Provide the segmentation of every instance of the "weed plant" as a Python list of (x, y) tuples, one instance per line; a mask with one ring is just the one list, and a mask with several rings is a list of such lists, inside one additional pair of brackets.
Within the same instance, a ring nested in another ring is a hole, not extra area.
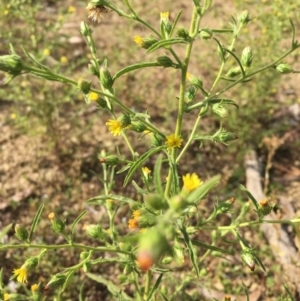
[[(197, 144), (200, 148), (205, 143), (218, 143), (226, 145), (238, 138), (236, 134), (225, 129), (221, 122), (228, 117), (228, 111), (238, 109), (239, 105), (225, 94), (236, 86), (239, 90), (250, 81), (256, 81), (257, 75), (267, 72), (285, 74), (297, 72), (284, 60), (300, 47), (296, 39), (295, 27), (290, 19), (291, 38), (287, 49), (269, 60), (255, 56), (256, 50), (247, 45), (236, 46), (242, 30), (246, 28), (253, 18), (246, 10), (231, 19), (230, 28), (208, 28), (201, 24), (202, 17), (213, 7), (211, 1), (189, 1), (192, 8), (189, 29), (180, 26), (181, 11), (171, 20), (168, 12), (161, 12), (159, 23), (152, 25), (136, 12), (129, 0), (125, 0), (123, 6), (116, 1), (94, 0), (87, 4), (87, 14), (94, 22), (100, 22), (103, 16), (113, 14), (143, 25), (146, 30), (143, 35), (132, 37), (136, 44), (148, 54), (163, 50), (164, 54), (151, 61), (138, 62), (123, 68), (112, 75), (109, 68), (109, 58), (103, 58), (96, 48), (92, 30), (84, 21), (79, 27), (91, 54), (88, 70), (97, 79), (98, 85), (93, 85), (91, 79), (73, 79), (47, 64), (39, 55), (37, 47), (35, 55), (23, 48), (24, 58), (20, 54), (20, 50), (10, 45), (10, 54), (0, 56), (0, 69), (7, 74), (7, 84), (18, 87), (15, 77), (33, 76), (46, 80), (76, 87), (88, 103), (95, 102), (99, 109), (110, 113), (112, 118), (105, 122), (112, 135), (124, 139), (130, 153), (130, 158), (117, 149), (115, 155), (104, 150), (99, 153), (99, 160), (103, 167), (102, 183), (104, 193), (87, 201), (87, 205), (105, 209), (107, 220), (94, 224), (86, 223), (83, 227), (87, 237), (92, 239), (91, 243), (79, 241), (77, 234), (87, 211), (80, 212), (73, 222), (67, 221), (55, 211), (47, 214), (52, 231), (61, 238), (58, 243), (45, 243), (37, 235), (44, 204), (40, 206), (30, 226), (19, 224), (14, 225), (15, 238), (0, 242), (0, 251), (15, 250), (28, 250), (29, 256), (20, 267), (15, 267), (12, 278), (20, 282), (20, 289), (12, 294), (3, 278), (3, 269), (0, 275), (0, 299), (5, 300), (46, 300), (49, 295), (55, 300), (65, 300), (65, 294), (73, 282), (79, 287), (79, 300), (85, 300), (85, 286), (81, 285), (78, 275), (82, 275), (106, 286), (114, 300), (192, 300), (200, 298), (197, 289), (188, 295), (187, 287), (198, 287), (199, 278), (205, 279), (206, 272), (202, 265), (208, 256), (231, 256), (239, 251), (241, 260), (252, 272), (257, 268), (265, 270), (263, 260), (243, 235), (242, 228), (255, 226), (265, 223), (295, 224), (300, 222), (299, 217), (288, 220), (264, 220), (275, 206), (266, 200), (256, 200), (244, 186), (239, 185), (246, 198), (237, 201), (234, 197), (222, 200), (216, 199), (211, 209), (203, 210), (203, 202), (213, 194), (221, 179), (219, 175), (206, 179), (195, 173), (195, 167), (184, 161), (186, 153), (191, 146)], [(175, 99), (177, 111), (173, 131), (166, 132), (155, 124), (148, 112), (137, 112), (127, 105), (114, 87), (120, 77), (144, 68), (159, 68), (161, 73), (173, 68), (181, 82)], [(208, 41), (215, 45), (217, 54), (211, 52), (219, 62), (219, 69), (211, 85), (189, 72), (190, 60), (193, 55), (193, 44)], [(57, 267), (53, 272), (42, 276), (48, 281), (32, 282), (31, 276), (41, 268), (47, 255), (55, 250), (75, 250), (80, 250), (77, 264), (66, 267)], [(123, 186), (132, 185), (138, 194), (134, 199), (122, 194), (114, 194), (115, 175), (125, 174)], [(202, 118), (211, 114), (218, 116), (220, 126), (215, 133), (203, 133), (200, 129)], [(118, 272), (118, 278), (113, 280), (109, 275), (96, 273), (98, 268), (106, 264), (115, 265)], [(124, 207), (130, 208), (132, 215), (128, 222), (128, 230), (119, 224), (117, 218)], [(142, 155), (136, 151), (132, 132), (144, 141), (150, 141), (148, 149)], [(285, 292), (279, 300), (295, 300), (290, 290), (284, 285)], [(9, 223), (0, 233), (1, 240), (14, 226)], [(188, 131), (184, 127), (185, 123), (192, 118), (193, 128)], [(247, 221), (247, 213), (254, 208), (255, 218)], [(185, 165), (191, 172), (182, 175), (180, 165)], [(176, 50), (181, 46), (186, 50), (182, 57)], [(223, 36), (232, 38), (226, 44), (221, 42)], [(152, 159), (154, 163), (152, 171), (147, 165)], [(229, 295), (223, 300), (232, 300)], [(234, 61), (233, 65), (228, 67), (228, 63)], [(178, 270), (181, 277), (175, 277)], [(248, 295), (246, 286), (244, 292)]]

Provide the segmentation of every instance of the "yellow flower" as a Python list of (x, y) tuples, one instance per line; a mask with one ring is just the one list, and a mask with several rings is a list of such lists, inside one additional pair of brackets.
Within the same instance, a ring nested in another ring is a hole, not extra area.
[(10, 299), (10, 295), (7, 293), (5, 293), (4, 296), (4, 301), (6, 301)]
[(23, 283), (27, 282), (27, 270), (26, 268), (22, 266), (22, 267), (18, 269), (14, 269), (13, 272), (14, 275), (17, 276), (17, 281)]
[(43, 50), (44, 57), (45, 56), (49, 56), (50, 54), (50, 50), (46, 48), (46, 49)]
[(89, 96), (89, 100), (93, 101), (97, 101), (99, 99), (99, 95), (98, 94), (94, 92), (90, 92), (88, 98)]
[(188, 191), (190, 192), (192, 191), (203, 184), (203, 183), (195, 173), (191, 174), (190, 175), (189, 173), (184, 176), (183, 177), (183, 188)]
[(34, 292), (36, 292), (38, 289), (38, 285), (37, 284), (33, 284), (31, 287), (31, 291)]
[(151, 170), (147, 167), (142, 167), (142, 172), (145, 177), (149, 177), (148, 176), (151, 172)]
[(5, 10), (4, 13), (4, 15), (8, 15), (9, 14), (9, 10)]
[(74, 6), (69, 6), (68, 9), (68, 13), (74, 13), (76, 10)]
[(183, 141), (184, 140), (179, 137), (181, 136), (177, 136), (174, 134), (170, 134), (172, 135), (166, 136), (166, 141), (167, 139), (166, 143), (168, 150), (172, 149), (173, 148), (180, 148)]
[(164, 20), (168, 20), (169, 18), (169, 12), (161, 12), (160, 15), (161, 19)]
[(14, 113), (13, 113), (10, 115), (11, 119), (16, 119), (17, 115)]
[(114, 120), (110, 119), (110, 121), (109, 119), (107, 123), (106, 121), (106, 125), (107, 125), (110, 132), (115, 136), (120, 135), (122, 130), (122, 123), (118, 120)]
[(141, 214), (140, 210), (135, 210), (133, 213), (134, 218), (140, 217), (141, 215)]
[(143, 47), (144, 43), (143, 37), (142, 39), (140, 36), (135, 36), (134, 39), (135, 43), (142, 47)]
[(137, 220), (134, 218), (132, 220), (131, 218), (128, 222), (128, 227), (131, 229), (138, 228), (139, 227), (138, 224)]
[(64, 66), (68, 61), (68, 60), (66, 56), (62, 56), (61, 58), (60, 56), (60, 61)]
[(51, 212), (48, 216), (48, 218), (49, 220), (53, 220), (55, 217), (55, 213)]

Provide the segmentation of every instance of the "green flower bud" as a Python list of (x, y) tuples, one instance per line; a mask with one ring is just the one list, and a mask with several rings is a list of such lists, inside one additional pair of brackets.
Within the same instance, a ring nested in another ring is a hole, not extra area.
[(164, 144), (164, 140), (162, 136), (155, 134), (153, 134), (152, 137), (151, 141), (153, 146), (155, 147), (162, 146)]
[(56, 217), (52, 219), (51, 220), (52, 229), (57, 233), (63, 233), (65, 228), (65, 221), (64, 221), (61, 219)]
[(166, 68), (169, 67), (176, 67), (177, 65), (167, 56), (159, 56), (161, 57), (157, 57), (156, 60), (160, 65)]
[(80, 33), (84, 36), (90, 36), (92, 34), (92, 30), (83, 20), (80, 25)]
[(163, 264), (169, 264), (173, 261), (173, 257), (169, 256), (167, 256), (163, 258), (162, 261)]
[(179, 195), (175, 195), (177, 196), (172, 197), (169, 202), (170, 208), (177, 212), (181, 212), (189, 205), (185, 199), (181, 196)]
[(213, 112), (217, 115), (223, 118), (227, 116), (228, 115), (228, 111), (227, 110), (224, 106), (219, 103), (215, 104), (212, 107)]
[(28, 237), (28, 231), (23, 225), (17, 224), (16, 223), (15, 230), (15, 234), (18, 239), (22, 241), (26, 241)]
[(133, 121), (132, 123), (131, 121), (130, 128), (130, 129), (136, 132), (140, 133), (144, 132), (147, 128), (141, 121)]
[(181, 27), (177, 29), (176, 33), (177, 37), (183, 38), (185, 40), (189, 41), (191, 39), (189, 35), (189, 33), (187, 29), (183, 27)]
[(272, 205), (268, 202), (269, 201), (264, 199), (261, 201), (260, 202), (258, 206), (258, 212), (259, 216), (261, 216), (262, 217), (267, 215), (270, 214), (274, 207), (274, 205)]
[(91, 262), (85, 262), (83, 265), (83, 271), (86, 273), (90, 270), (92, 266)]
[(91, 86), (91, 82), (89, 82), (85, 80), (80, 79), (78, 82), (78, 86), (81, 91), (85, 94), (88, 94), (90, 91)]
[(39, 261), (38, 257), (34, 257), (36, 256), (32, 257), (31, 257), (26, 260), (23, 266), (25, 268), (28, 270), (32, 270), (36, 268), (38, 265)]
[(211, 39), (213, 35), (213, 32), (211, 30), (207, 29), (201, 29), (200, 33), (200, 37), (205, 40)]
[(124, 269), (123, 272), (124, 275), (129, 275), (133, 270), (133, 269), (132, 265), (128, 264), (127, 264)]
[(235, 77), (241, 74), (241, 70), (239, 66), (237, 67), (232, 68), (227, 72), (226, 76), (231, 78), (234, 77)]
[(102, 109), (106, 109), (107, 107), (107, 101), (103, 98), (100, 97), (96, 102), (97, 106)]
[(96, 61), (95, 60), (91, 60), (90, 63), (89, 65), (88, 63), (88, 68), (92, 75), (94, 75), (98, 77), (99, 78), (100, 76), (99, 69)]
[(65, 282), (67, 278), (67, 276), (65, 274), (59, 273), (55, 275), (54, 275), (47, 284), (45, 288), (45, 289), (54, 288), (62, 286)]
[(84, 228), (89, 236), (95, 239), (101, 239), (103, 238), (102, 227), (101, 229), (100, 225), (85, 225)]
[(187, 104), (193, 101), (197, 93), (197, 88), (196, 90), (195, 86), (190, 86), (186, 92), (185, 95), (186, 102)]
[(252, 271), (254, 271), (255, 267), (255, 254), (253, 250), (249, 248), (246, 248), (242, 250), (241, 256), (242, 260), (246, 266), (247, 265), (250, 269)]
[(244, 68), (248, 68), (251, 67), (253, 59), (253, 56), (251, 47), (247, 46), (248, 47), (245, 47), (242, 53), (241, 60), (241, 62)]
[(166, 209), (168, 208), (168, 204), (164, 198), (157, 194), (148, 194), (144, 195), (144, 203), (149, 207), (154, 209), (155, 210), (159, 210)]
[(16, 54), (9, 54), (11, 55), (6, 55), (0, 56), (0, 70), (13, 75), (16, 76), (20, 74), (25, 68), (22, 61), (21, 57)]
[(251, 20), (249, 17), (249, 12), (246, 10), (244, 11), (239, 15), (238, 16), (238, 20), (241, 25), (244, 26)]
[(216, 207), (217, 213), (218, 214), (223, 213), (227, 213), (230, 209), (234, 203), (235, 201), (235, 197), (234, 199), (233, 197), (228, 200), (219, 204), (217, 208)]
[(215, 140), (225, 144), (230, 141), (235, 140), (238, 138), (236, 134), (229, 132), (228, 132), (223, 128), (221, 127), (217, 133), (213, 136)]
[(139, 36), (135, 36), (134, 39), (134, 40), (136, 43), (137, 44), (141, 47), (145, 49), (148, 49), (153, 45), (158, 42), (158, 40), (152, 37), (148, 38), (143, 38)]
[(131, 119), (129, 115), (128, 114), (124, 114), (124, 112), (118, 119), (121, 123), (122, 124), (122, 128), (125, 128), (131, 124)]
[(170, 251), (170, 247), (164, 233), (165, 229), (161, 229), (157, 227), (155, 227), (148, 230), (143, 234), (140, 237), (139, 249), (137, 259), (139, 266), (142, 270), (148, 270), (157, 260)]
[(109, 156), (99, 158), (100, 163), (103, 163), (108, 165), (111, 166), (118, 165), (116, 164), (120, 163), (120, 161), (118, 157), (114, 155), (107, 155)]
[(294, 71), (292, 67), (289, 64), (285, 63), (281, 63), (283, 64), (278, 64), (280, 65), (276, 66), (276, 71), (277, 71), (282, 74), (284, 74), (293, 73)]
[(80, 253), (80, 259), (84, 260), (85, 259), (90, 255), (90, 253), (86, 251), (84, 251)]
[(104, 66), (103, 65), (100, 69), (100, 81), (103, 87), (107, 89), (111, 89), (111, 88), (113, 84), (113, 80), (110, 73), (106, 67)]

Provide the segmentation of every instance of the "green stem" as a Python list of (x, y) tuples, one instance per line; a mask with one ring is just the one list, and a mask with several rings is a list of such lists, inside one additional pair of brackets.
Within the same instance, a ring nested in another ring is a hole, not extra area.
[[(221, 65), (217, 76), (210, 90), (209, 94), (211, 93), (219, 81), (223, 72), (225, 66), (226, 60), (227, 59), (223, 60)], [(228, 48), (231, 52), (233, 48), (237, 38), (239, 32), (242, 27), (241, 25), (240, 25), (237, 30), (237, 31), (234, 35), (231, 43), (229, 47)]]
[(289, 224), (300, 223), (300, 218), (294, 218), (296, 219), (286, 220), (260, 220), (248, 222), (241, 223), (239, 224), (235, 224), (228, 226), (208, 226), (200, 227), (199, 230), (218, 230), (222, 231), (227, 230), (234, 230), (245, 227), (262, 224), (266, 223), (271, 224)]
[[(230, 89), (246, 79), (251, 77), (270, 68), (272, 68), (279, 62), (295, 50), (296, 49), (291, 49), (285, 53), (278, 59), (269, 64), (250, 73), (245, 76), (240, 78), (234, 82), (230, 84), (213, 95), (205, 99), (207, 101), (212, 99), (216, 97)], [(192, 110), (200, 107), (203, 106), (203, 102), (199, 102), (189, 107), (189, 110)]]
[[(179, 95), (178, 106), (177, 118), (176, 122), (175, 135), (179, 137), (181, 134), (182, 123), (184, 111), (184, 100), (186, 80), (186, 76), (190, 58), (193, 44), (193, 38), (192, 41), (187, 45), (186, 50), (184, 61), (181, 65), (181, 78)], [(201, 17), (197, 14), (197, 8), (194, 6), (192, 17), (189, 34), (192, 37), (196, 36), (198, 33)], [(169, 168), (168, 178), (165, 190), (165, 197), (168, 198), (170, 193), (173, 180), (172, 167)], [(174, 147), (171, 151), (171, 159), (174, 163), (176, 160), (176, 155), (177, 153)]]
[(80, 249), (97, 251), (102, 252), (120, 253), (123, 254), (129, 255), (132, 253), (123, 250), (106, 247), (96, 247), (88, 246), (80, 244), (75, 244), (75, 243), (71, 245), (69, 244), (50, 245), (38, 244), (33, 244), (27, 245), (29, 244), (10, 245), (0, 246), (0, 251), (4, 250), (15, 249), (30, 249), (28, 248), (35, 249), (45, 249), (49, 250), (53, 249), (68, 249), (75, 248)]
[(178, 163), (181, 158), (184, 154), (190, 145), (193, 140), (194, 136), (199, 124), (201, 118), (200, 114), (197, 118), (191, 133), (188, 140), (185, 145), (176, 159), (176, 163)]
[(147, 269), (146, 280), (145, 287), (145, 291), (144, 296), (146, 300), (150, 291), (151, 285), (152, 273), (150, 269), (148, 271)]

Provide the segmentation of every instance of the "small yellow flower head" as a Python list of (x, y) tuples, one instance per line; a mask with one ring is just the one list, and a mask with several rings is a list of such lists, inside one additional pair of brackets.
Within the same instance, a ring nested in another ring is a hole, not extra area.
[(55, 219), (55, 213), (52, 212), (48, 215), (48, 219), (51, 220)]
[(4, 15), (8, 15), (9, 14), (9, 10), (5, 10), (4, 13)]
[(17, 277), (17, 281), (21, 283), (27, 283), (27, 269), (24, 267), (20, 267), (22, 268), (16, 269), (13, 270), (13, 274)]
[(139, 36), (135, 36), (134, 39), (135, 43), (140, 46), (143, 47), (144, 46), (144, 42), (143, 38)]
[(47, 48), (43, 50), (43, 55), (45, 56), (49, 56), (50, 54), (50, 50)]
[(88, 14), (88, 18), (95, 22), (101, 23), (100, 22), (103, 17), (103, 14), (106, 14), (110, 12), (111, 11), (107, 8), (103, 6), (98, 6), (90, 4), (86, 7), (86, 9)]
[(60, 61), (63, 65), (67, 64), (68, 60), (66, 56), (62, 56), (61, 58), (60, 56)]
[(110, 132), (115, 136), (120, 135), (122, 131), (122, 124), (119, 120), (115, 120), (112, 119), (108, 120), (108, 122), (106, 122), (106, 124)]
[(142, 171), (143, 175), (147, 178), (148, 176), (151, 172), (151, 170), (147, 167), (142, 167)]
[(202, 185), (203, 183), (195, 173), (191, 174), (190, 175), (189, 173), (184, 176), (183, 177), (183, 189), (190, 192), (194, 190), (198, 187)]
[(132, 229), (140, 227), (138, 226), (138, 222), (134, 217), (132, 220), (131, 218), (128, 222), (128, 225), (129, 229)]
[(88, 97), (89, 99), (89, 100), (93, 101), (97, 101), (99, 99), (99, 95), (98, 94), (94, 92), (90, 92)]
[(10, 295), (7, 293), (5, 293), (4, 296), (4, 301), (8, 301), (10, 299)]
[(37, 284), (33, 284), (31, 287), (31, 291), (34, 292), (36, 292), (38, 289), (38, 285)]
[(133, 213), (134, 218), (140, 217), (141, 215), (141, 211), (139, 210), (135, 210)]
[(14, 113), (13, 113), (10, 115), (11, 119), (16, 119), (17, 115)]
[(183, 141), (184, 140), (179, 137), (181, 136), (177, 136), (174, 134), (170, 134), (172, 135), (166, 136), (166, 141), (167, 139), (166, 143), (168, 151), (169, 150), (173, 148), (180, 148), (182, 144)]
[(161, 12), (160, 15), (162, 21), (168, 21), (169, 19), (169, 12)]
[(68, 9), (68, 13), (74, 13), (76, 10), (74, 6), (69, 6)]

